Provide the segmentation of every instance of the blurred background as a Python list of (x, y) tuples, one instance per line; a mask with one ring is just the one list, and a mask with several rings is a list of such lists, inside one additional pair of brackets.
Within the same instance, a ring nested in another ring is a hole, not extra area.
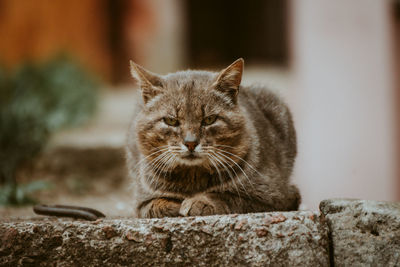
[(160, 75), (189, 68), (219, 70), (241, 56), (245, 59), (244, 84), (262, 83), (282, 96), (292, 109), (297, 130), (299, 151), (293, 178), (303, 194), (303, 208), (316, 209), (322, 199), (337, 197), (400, 201), (399, 127), (400, 123), (400, 1), (346, 0), (329, 1), (309, 0), (198, 1), (192, 0), (37, 0), (0, 0), (0, 206), (0, 216), (31, 216), (31, 207), (14, 208), (37, 202), (86, 205), (98, 208), (114, 216), (129, 216), (131, 210), (129, 180), (126, 176), (123, 147), (137, 89), (129, 74), (129, 59)]

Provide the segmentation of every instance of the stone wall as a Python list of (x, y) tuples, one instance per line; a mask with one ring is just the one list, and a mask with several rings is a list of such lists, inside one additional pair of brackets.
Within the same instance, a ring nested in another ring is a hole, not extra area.
[(92, 222), (68, 219), (40, 217), (25, 219), (0, 219), (0, 266), (28, 265), (87, 266), (119, 266), (130, 265), (145, 266), (150, 265), (185, 266), (189, 265), (202, 266), (324, 266), (334, 265), (341, 266), (396, 266), (400, 265), (400, 203), (392, 203), (356, 200), (326, 200), (320, 204), (321, 214), (308, 211), (261, 213), (254, 214), (154, 219), (105, 219)]

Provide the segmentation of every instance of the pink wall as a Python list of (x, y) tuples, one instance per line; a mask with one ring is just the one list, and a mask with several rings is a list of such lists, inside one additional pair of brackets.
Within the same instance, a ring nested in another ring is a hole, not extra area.
[(385, 200), (396, 200), (397, 182), (395, 123), (397, 119), (395, 109), (394, 57), (392, 43), (390, 12), (390, 1), (362, 0), (349, 1), (345, 0), (328, 1), (314, 0), (291, 1), (292, 50), (294, 78), (291, 87), (292, 94), (290, 98), (298, 130), (299, 152), (294, 178), (301, 188), (305, 207), (316, 209), (320, 200), (335, 197), (343, 197)]

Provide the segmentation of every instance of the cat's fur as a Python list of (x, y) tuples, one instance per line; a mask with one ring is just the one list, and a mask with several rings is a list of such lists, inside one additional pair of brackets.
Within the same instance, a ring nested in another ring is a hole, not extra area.
[[(137, 217), (187, 216), (272, 211), (297, 210), (301, 199), (298, 189), (289, 183), (296, 154), (296, 138), (291, 115), (286, 105), (273, 93), (262, 87), (248, 87), (240, 85), (243, 71), (243, 60), (239, 59), (219, 73), (204, 71), (183, 71), (162, 76), (154, 74), (131, 62), (131, 74), (140, 83), (143, 101), (134, 119), (128, 134), (127, 157), (127, 165), (134, 182), (134, 203)], [(164, 120), (172, 117), (172, 123), (178, 121), (179, 125), (171, 126)], [(197, 145), (192, 154), (185, 142)], [(217, 115), (214, 123), (210, 115)]]

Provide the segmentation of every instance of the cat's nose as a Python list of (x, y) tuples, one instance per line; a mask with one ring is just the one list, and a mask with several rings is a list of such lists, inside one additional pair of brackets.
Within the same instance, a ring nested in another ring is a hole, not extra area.
[(198, 144), (198, 142), (194, 141), (188, 141), (190, 142), (186, 142), (184, 143), (186, 147), (187, 147), (190, 152), (193, 152)]
[(198, 144), (198, 140), (196, 136), (192, 131), (188, 131), (184, 139), (184, 143), (186, 147), (187, 147), (190, 152), (193, 152)]

